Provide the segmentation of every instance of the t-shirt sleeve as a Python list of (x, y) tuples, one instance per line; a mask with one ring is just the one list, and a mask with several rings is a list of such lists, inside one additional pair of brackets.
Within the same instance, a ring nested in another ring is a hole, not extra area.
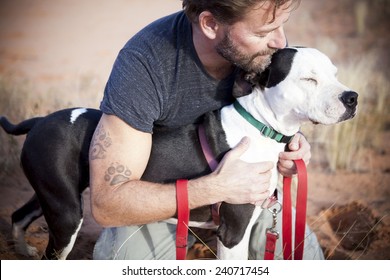
[(161, 113), (161, 102), (157, 85), (157, 76), (152, 72), (153, 68), (148, 61), (148, 57), (137, 50), (131, 50), (124, 48), (119, 53), (105, 88), (104, 96), (100, 106), (103, 113), (111, 115), (115, 115), (137, 130), (145, 132), (152, 133), (154, 121), (158, 119)]

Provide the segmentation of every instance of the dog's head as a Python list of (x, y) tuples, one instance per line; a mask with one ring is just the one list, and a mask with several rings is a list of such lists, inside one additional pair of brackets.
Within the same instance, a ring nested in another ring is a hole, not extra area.
[(280, 50), (273, 55), (271, 63), (267, 69), (260, 74), (253, 74), (243, 73), (239, 75), (233, 90), (234, 97), (240, 97), (252, 93), (258, 93), (263, 101), (265, 101), (275, 116), (275, 118), (292, 118), (301, 123), (307, 121), (324, 124), (334, 124), (354, 117), (357, 109), (358, 94), (339, 82), (336, 77), (337, 69), (332, 63), (328, 57), (316, 49), (298, 47), (300, 48), (287, 48)]

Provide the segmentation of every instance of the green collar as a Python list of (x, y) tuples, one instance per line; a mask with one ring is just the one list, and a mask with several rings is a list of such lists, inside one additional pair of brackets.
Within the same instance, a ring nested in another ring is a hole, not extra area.
[(236, 100), (233, 105), (239, 114), (246, 120), (256, 128), (258, 129), (263, 136), (273, 139), (278, 142), (281, 143), (288, 143), (292, 140), (293, 136), (286, 136), (278, 132), (272, 128), (267, 126), (254, 118), (251, 114), (244, 109), (240, 103)]

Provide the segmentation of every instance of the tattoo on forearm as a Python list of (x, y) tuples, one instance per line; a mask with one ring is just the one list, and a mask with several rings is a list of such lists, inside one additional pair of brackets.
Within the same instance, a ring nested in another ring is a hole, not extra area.
[(106, 182), (109, 182), (111, 186), (126, 182), (130, 180), (131, 172), (127, 167), (118, 163), (114, 163), (109, 167), (105, 173), (105, 174), (104, 178)]
[(90, 158), (91, 160), (100, 159), (104, 159), (106, 156), (106, 150), (112, 143), (112, 141), (108, 132), (104, 129), (103, 125), (99, 125), (96, 129), (95, 134), (93, 140), (91, 144), (90, 153)]

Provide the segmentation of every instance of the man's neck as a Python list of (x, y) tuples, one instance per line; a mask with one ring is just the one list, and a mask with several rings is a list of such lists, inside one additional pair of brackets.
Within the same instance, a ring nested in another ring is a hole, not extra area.
[(192, 25), (193, 35), (193, 41), (195, 48), (197, 54), (206, 71), (207, 71), (209, 75), (218, 80), (222, 80), (232, 73), (234, 67), (231, 63), (227, 61), (217, 53), (214, 46), (215, 42), (212, 41), (206, 37), (204, 35), (195, 24)]

